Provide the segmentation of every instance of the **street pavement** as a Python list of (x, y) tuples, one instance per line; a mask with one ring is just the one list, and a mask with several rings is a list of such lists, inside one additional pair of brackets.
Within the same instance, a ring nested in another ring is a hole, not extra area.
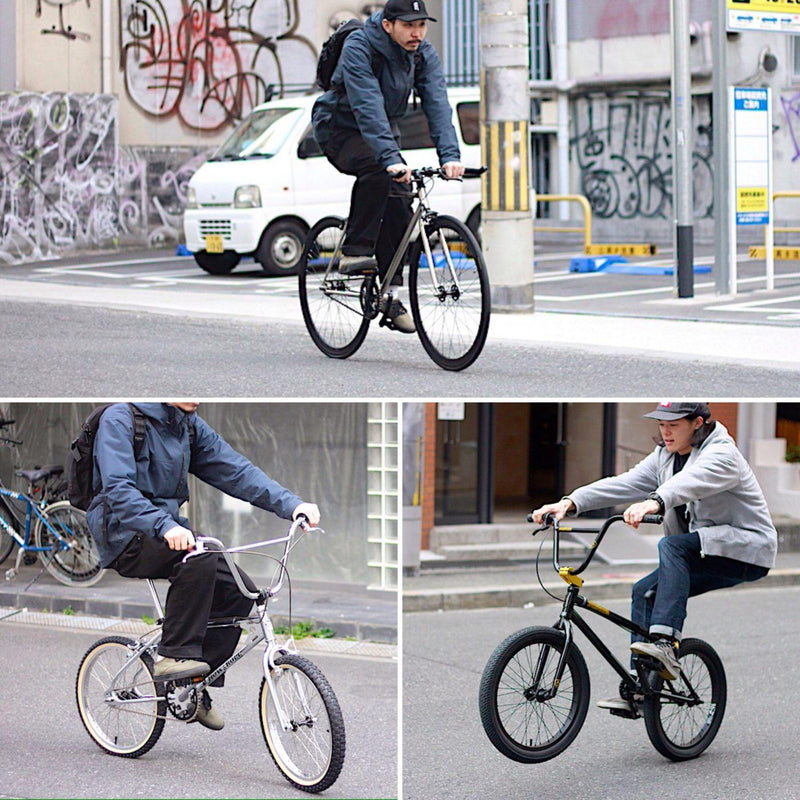
[[(767, 291), (763, 264), (742, 259), (737, 295), (717, 295), (711, 274), (696, 274), (693, 298), (675, 298), (672, 275), (664, 274), (675, 261), (670, 253), (636, 263), (631, 260), (629, 273), (570, 273), (570, 253), (544, 251), (537, 262), (535, 282), (536, 312), (493, 314), (484, 359), (499, 358), (513, 358), (513, 347), (535, 345), (543, 349), (564, 348), (588, 354), (603, 353), (622, 357), (657, 359), (668, 356), (686, 361), (686, 370), (699, 363), (766, 368), (797, 377), (800, 346), (800, 275), (794, 262), (776, 262), (775, 289)], [(0, 293), (19, 315), (27, 304), (170, 315), (206, 323), (212, 320), (253, 324), (268, 321), (272, 326), (302, 326), (295, 278), (264, 279), (250, 268), (220, 277), (205, 275), (188, 258), (179, 259), (162, 250), (82, 256), (0, 269)], [(369, 334), (370, 351), (398, 340), (397, 334), (377, 329)], [(400, 380), (387, 395), (396, 396), (406, 384)], [(638, 396), (641, 386), (634, 384), (621, 388)], [(753, 386), (744, 386), (750, 396), (764, 396)], [(30, 335), (46, 335), (32, 323)], [(708, 266), (709, 256), (705, 254), (696, 260)], [(377, 385), (371, 395), (380, 396), (384, 388)], [(68, 339), (63, 320), (58, 333)], [(329, 396), (326, 387), (313, 387)], [(16, 332), (12, 317), (6, 323)], [(364, 359), (361, 352), (350, 363)], [(506, 388), (499, 383), (494, 395)], [(647, 274), (634, 274), (639, 267)], [(298, 396), (308, 392), (298, 387)]]
[[(34, 624), (18, 621), (17, 615), (0, 621), (0, 704), (3, 721), (0, 727), (0, 798), (295, 798), (309, 795), (288, 785), (268, 754), (260, 727), (257, 702), (262, 674), (258, 648), (227, 672), (225, 688), (211, 690), (214, 704), (226, 720), (224, 729), (218, 732), (168, 719), (159, 740), (150, 752), (137, 759), (118, 758), (105, 753), (91, 740), (82, 725), (75, 702), (75, 679), (81, 659), (93, 642), (118, 630), (88, 629), (81, 618), (39, 614), (50, 619)], [(343, 770), (337, 782), (321, 796), (331, 798), (391, 798), (397, 796), (398, 765), (398, 667), (396, 657), (363, 658), (301, 649), (324, 672), (338, 699), (345, 722), (347, 746)]]
[[(642, 720), (625, 720), (595, 707), (596, 702), (617, 692), (618, 678), (580, 633), (576, 642), (588, 664), (592, 686), (591, 703), (583, 729), (565, 753), (545, 763), (527, 765), (510, 761), (494, 749), (483, 731), (478, 710), (478, 688), (482, 672), (494, 648), (512, 632), (533, 625), (552, 626), (558, 617), (556, 606), (405, 613), (403, 625), (403, 800), (440, 800), (486, 798), (553, 800), (575, 797), (597, 800), (651, 800), (655, 798), (687, 798), (767, 800), (798, 797), (797, 714), (800, 690), (796, 675), (800, 649), (800, 586), (770, 587), (764, 580), (751, 588), (716, 591), (691, 599), (685, 634), (707, 640), (719, 653), (727, 673), (728, 703), (720, 731), (708, 750), (696, 760), (673, 764), (651, 747)], [(591, 615), (584, 615), (619, 659), (627, 659), (628, 634)], [(622, 615), (628, 611), (628, 599), (602, 603)]]

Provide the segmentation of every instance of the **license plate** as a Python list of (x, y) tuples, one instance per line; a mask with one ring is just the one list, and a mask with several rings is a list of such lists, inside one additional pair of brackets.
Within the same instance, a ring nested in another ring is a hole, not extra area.
[(205, 235), (205, 248), (208, 253), (224, 253), (224, 248), (223, 239), (221, 235)]

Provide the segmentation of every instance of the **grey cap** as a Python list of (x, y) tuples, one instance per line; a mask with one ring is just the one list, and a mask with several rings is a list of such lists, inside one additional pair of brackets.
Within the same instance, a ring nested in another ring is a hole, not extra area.
[(649, 413), (644, 415), (644, 417), (664, 421), (673, 421), (684, 418), (695, 418), (699, 416), (706, 420), (711, 416), (709, 406), (707, 402), (685, 402), (661, 401), (655, 410)]

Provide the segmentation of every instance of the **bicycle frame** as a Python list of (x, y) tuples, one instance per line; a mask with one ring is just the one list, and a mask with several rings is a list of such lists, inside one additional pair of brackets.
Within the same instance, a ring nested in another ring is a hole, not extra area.
[[(229, 566), (240, 593), (256, 602), (256, 613), (244, 618), (209, 622), (209, 628), (243, 625), (247, 628), (248, 637), (244, 644), (225, 661), (201, 680), (194, 681), (192, 685), (196, 693), (200, 693), (260, 643), (267, 642), (262, 657), (262, 669), (270, 690), (281, 725), (287, 731), (292, 729), (291, 721), (282, 706), (279, 695), (275, 690), (272, 673), (276, 668), (275, 659), (280, 653), (296, 653), (292, 638), (284, 645), (279, 644), (266, 608), (268, 600), (281, 590), (284, 580), (288, 555), (296, 544), (295, 538), (299, 530), (306, 532), (325, 532), (318, 528), (312, 528), (301, 517), (294, 521), (285, 536), (227, 549), (220, 540), (213, 537), (197, 537), (195, 548), (184, 557), (184, 562), (207, 553), (219, 552)], [(253, 592), (247, 589), (232, 558), (231, 554), (284, 543), (283, 555), (278, 560), (276, 575), (268, 588)], [(130, 657), (134, 657), (145, 651), (155, 652), (161, 637), (161, 628), (146, 634), (131, 647)], [(162, 700), (161, 698), (145, 697), (128, 698), (108, 697), (110, 703), (117, 706)], [(147, 580), (158, 618), (158, 625), (163, 623), (164, 612), (153, 581)], [(125, 671), (129, 662), (126, 661), (110, 681), (109, 695), (115, 694), (115, 683)], [(310, 709), (304, 709), (311, 716)]]
[(58, 551), (72, 549), (72, 544), (63, 538), (58, 532), (47, 520), (39, 505), (31, 499), (28, 495), (10, 490), (0, 485), (0, 495), (15, 500), (26, 503), (25, 525), (24, 536), (20, 536), (6, 520), (0, 514), (0, 528), (14, 539), (20, 549), (18, 556), (18, 561), (23, 552), (51, 552), (54, 547), (40, 547), (30, 544), (31, 526), (34, 515), (44, 524), (50, 534), (54, 536), (60, 544)]
[[(621, 515), (611, 516), (600, 528), (561, 526), (557, 520), (552, 520), (553, 534), (553, 564), (560, 577), (569, 585), (558, 620), (553, 627), (564, 632), (565, 642), (552, 685), (542, 696), (547, 700), (555, 696), (565, 670), (570, 651), (574, 641), (573, 626), (582, 632), (598, 652), (619, 676), (626, 686), (631, 697), (636, 692), (657, 696), (680, 704), (687, 703), (686, 697), (663, 688), (657, 690), (651, 685), (650, 678), (652, 670), (647, 668), (641, 659), (634, 660), (638, 678), (633, 677), (590, 626), (576, 611), (577, 606), (605, 619), (617, 626), (648, 641), (655, 638), (646, 630), (629, 619), (590, 600), (579, 593), (584, 581), (579, 576), (591, 562), (601, 541), (612, 524), (623, 519)], [(576, 568), (559, 565), (559, 536), (561, 531), (573, 533), (597, 533), (582, 564)], [(540, 682), (545, 667), (544, 655), (540, 654), (535, 674), (535, 686)], [(690, 694), (690, 705), (702, 702), (685, 675), (683, 679)], [(650, 516), (644, 520), (661, 523), (662, 517)]]
[[(427, 193), (424, 182), (426, 178), (441, 174), (440, 169), (430, 168), (412, 170), (413, 196), (417, 202), (410, 220), (392, 259), (385, 275), (377, 288), (382, 301), (388, 297), (392, 281), (400, 267), (415, 233), (421, 238), (432, 285), (437, 284), (430, 243), (425, 230), (425, 225), (434, 214), (427, 202)], [(454, 265), (447, 244), (442, 243), (453, 287), (452, 291), (458, 296), (462, 291), (457, 270)], [(323, 280), (328, 282), (332, 273), (338, 276), (338, 271), (332, 267), (338, 260), (345, 234), (343, 230), (333, 255), (328, 264)], [(361, 293), (347, 289), (333, 289), (326, 292), (331, 295), (357, 296)], [(358, 275), (359, 285), (363, 276)]]

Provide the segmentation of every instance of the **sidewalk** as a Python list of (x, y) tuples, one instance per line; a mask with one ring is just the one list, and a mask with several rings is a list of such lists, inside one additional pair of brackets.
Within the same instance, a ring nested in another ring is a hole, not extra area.
[[(28, 584), (41, 572), (41, 563), (22, 568), (14, 580), (0, 582), (0, 607), (61, 612), (68, 608), (77, 614), (126, 619), (141, 619), (143, 615), (156, 616), (146, 581), (123, 578), (113, 571), (107, 571), (101, 580), (92, 587), (73, 587), (60, 584), (45, 572), (27, 589)], [(397, 593), (369, 590), (358, 586), (295, 580), (292, 585), (292, 622), (312, 621), (317, 629), (328, 627), (334, 631), (336, 638), (350, 637), (357, 640), (397, 644)], [(289, 592), (285, 587), (278, 597), (270, 602), (270, 615), (275, 625), (289, 625)], [(168, 581), (155, 581), (162, 604), (166, 597)], [(3, 572), (13, 565), (13, 554), (0, 568)]]
[[(439, 611), (556, 604), (537, 581), (535, 563), (528, 563), (511, 567), (455, 568), (428, 571), (417, 577), (405, 577), (403, 584), (403, 612)], [(585, 581), (583, 595), (598, 601), (629, 597), (632, 585), (656, 566), (614, 566), (593, 562), (582, 575)], [(776, 567), (764, 578), (756, 583), (746, 583), (734, 588), (800, 585), (800, 552), (778, 553)], [(551, 559), (542, 559), (539, 565), (539, 573), (547, 589), (558, 597), (563, 597), (566, 584), (554, 573)], [(567, 562), (574, 566), (577, 562)]]

